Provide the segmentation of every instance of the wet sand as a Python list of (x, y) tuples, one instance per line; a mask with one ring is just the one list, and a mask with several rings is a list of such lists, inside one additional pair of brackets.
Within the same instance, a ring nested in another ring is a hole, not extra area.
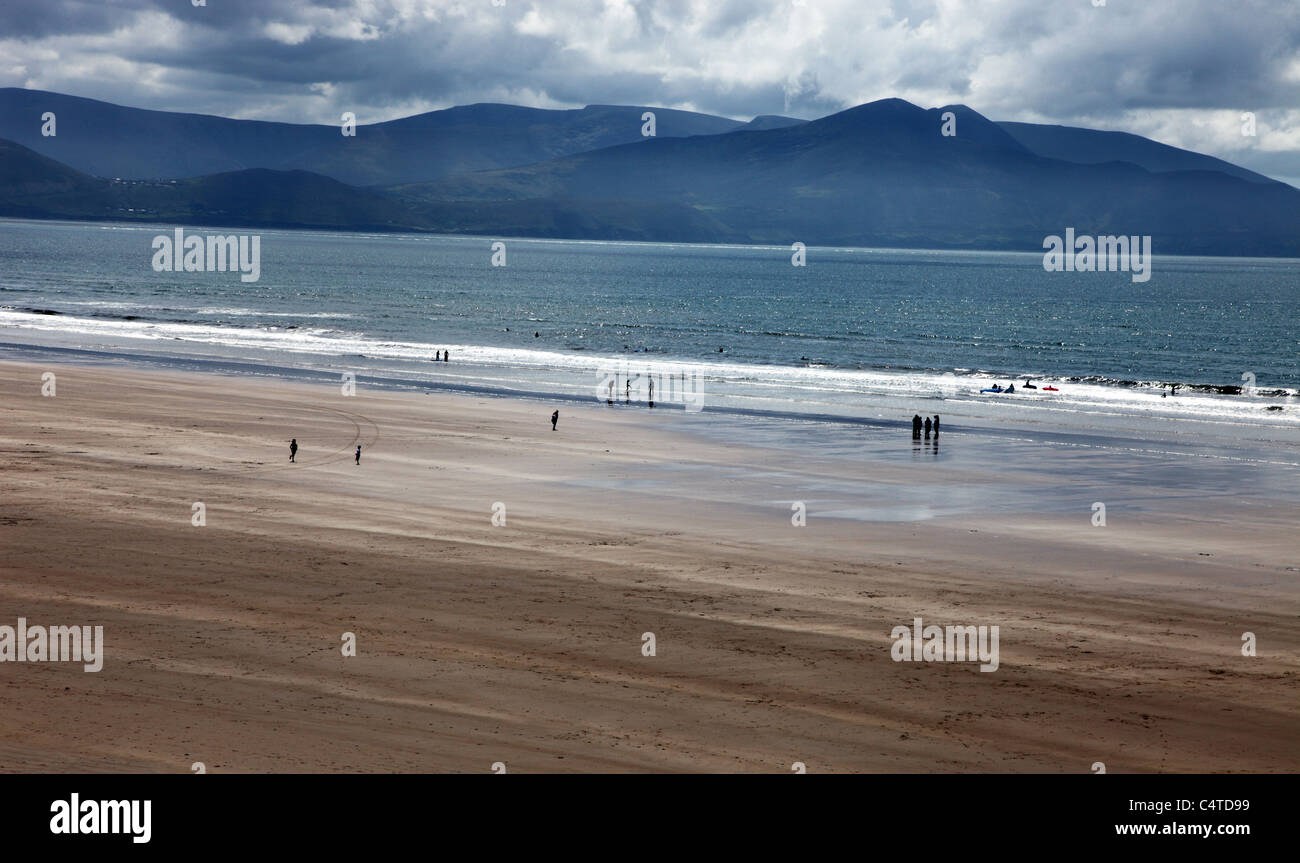
[[(940, 446), (965, 453), (946, 465), (886, 430), (865, 430), (862, 450), (738, 434), (746, 419), (561, 404), (558, 431), (550, 430), (551, 402), (376, 390), (229, 376), (0, 362), (0, 622), (104, 625), (104, 670), (86, 674), (77, 663), (0, 663), (0, 770), (188, 772), (197, 760), (210, 771), (466, 771), (665, 771), (817, 772), (1088, 771), (1100, 760), (1109, 772), (1170, 771), (1293, 772), (1300, 767), (1298, 507), (1262, 482), (1105, 447), (1061, 457), (1057, 470), (996, 470), (1010, 445), (1043, 459), (1053, 444), (1013, 442), (951, 427)], [(892, 661), (890, 631), (920, 616), (926, 623), (1000, 626), (1000, 667)], [(1106, 527), (1092, 526), (1091, 501), (1110, 501)], [(57, 373), (57, 396), (41, 397), (41, 372)], [(807, 526), (791, 525), (793, 500), (807, 504)], [(1241, 656), (1242, 633), (1255, 633), (1258, 656)], [(343, 633), (356, 633), (357, 656), (340, 654)], [(205, 503), (206, 526), (191, 525), (193, 502)], [(643, 656), (643, 633), (654, 633), (655, 656)], [(289, 438), (299, 439), (298, 464), (288, 465)]]

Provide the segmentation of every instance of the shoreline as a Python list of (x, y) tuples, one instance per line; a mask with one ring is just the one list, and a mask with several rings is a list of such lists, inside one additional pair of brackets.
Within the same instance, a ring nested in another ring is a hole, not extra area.
[[(1169, 399), (1136, 389), (1104, 384), (1064, 385), (1062, 394), (1027, 393), (1010, 396), (976, 394), (984, 377), (889, 375), (843, 388), (796, 377), (761, 378), (762, 367), (737, 366), (725, 375), (705, 364), (646, 359), (646, 366), (634, 365), (625, 357), (575, 356), (565, 367), (523, 366), (460, 357), (451, 364), (361, 355), (274, 351), (201, 343), (166, 348), (167, 340), (151, 339), (143, 343), (130, 339), (87, 346), (36, 341), (0, 341), (0, 359), (61, 362), (124, 363), (150, 368), (272, 376), (290, 380), (337, 381), (345, 371), (378, 387), (566, 401), (573, 404), (605, 402), (596, 397), (597, 381), (650, 367), (661, 373), (660, 391), (670, 391), (667, 371), (691, 377), (690, 398), (711, 413), (838, 424), (897, 427), (914, 410), (944, 414), (972, 427), (1013, 432), (1030, 427), (1064, 436), (1108, 434), (1144, 439), (1163, 436), (1162, 428), (1194, 429), (1197, 436), (1224, 436), (1230, 447), (1242, 436), (1267, 446), (1282, 445), (1297, 455), (1284, 463), (1300, 463), (1300, 396), (1229, 396), (1192, 393)], [(657, 403), (665, 413), (682, 410), (681, 397)], [(632, 392), (631, 408), (645, 407), (645, 390)]]
[[(570, 237), (542, 235), (513, 236), (497, 233), (439, 232), (416, 228), (392, 228), (356, 226), (336, 228), (306, 225), (251, 223), (242, 224), (216, 221), (191, 220), (179, 224), (214, 230), (240, 230), (257, 229), (263, 232), (329, 236), (343, 235), (365, 237), (459, 240), (477, 240), (490, 239), (521, 243), (563, 243), (577, 245), (615, 245), (712, 249), (755, 249), (788, 252), (789, 246), (777, 243), (721, 241), (636, 240), (632, 239)], [(867, 253), (878, 252), (894, 253), (995, 255), (1016, 254), (1042, 261), (1044, 255), (1041, 249), (1010, 246), (1002, 248), (973, 248), (960, 244), (944, 247), (880, 246), (853, 246), (833, 243), (807, 245), (808, 249)], [(170, 232), (178, 226), (178, 222), (129, 219), (109, 221), (93, 218), (79, 219), (63, 217), (52, 218), (0, 215), (0, 224), (7, 223), (79, 227), (89, 225), (101, 225), (107, 228)], [(1183, 260), (1300, 261), (1300, 256), (1217, 254), (1162, 253), (1154, 259)]]
[[(185, 771), (198, 759), (215, 771), (484, 772), (497, 760), (514, 772), (783, 772), (800, 760), (813, 772), (1087, 772), (1098, 759), (1112, 772), (1294, 772), (1300, 765), (1294, 737), (1300, 710), (1292, 694), (1300, 649), (1294, 528), (1300, 503), (1216, 463), (1103, 449), (1070, 455), (1063, 471), (1001, 470), (987, 459), (1013, 448), (1029, 460), (1060, 453), (1049, 440), (1020, 441), (953, 427), (936, 453), (914, 453), (904, 431), (865, 427), (840, 440), (793, 438), (787, 422), (659, 413), (562, 404), (558, 431), (549, 429), (550, 405), (521, 398), (363, 388), (344, 398), (335, 386), (253, 377), (59, 364), (57, 397), (40, 397), (41, 364), (1, 361), (0, 598), (5, 618), (104, 625), (104, 670), (90, 675), (56, 663), (0, 663), (5, 728), (0, 764), (5, 771)], [(889, 632), (913, 622), (1001, 626), (1001, 664), (993, 674), (962, 663), (892, 662)], [(1091, 501), (1110, 500), (1106, 527), (1091, 526)], [(1241, 633), (1258, 635), (1258, 656), (1241, 656)], [(342, 633), (357, 634), (357, 657), (340, 655)], [(807, 526), (792, 525), (791, 500), (806, 503)], [(206, 503), (206, 525), (191, 526), (191, 502)], [(299, 465), (287, 464), (288, 438), (299, 438)], [(643, 633), (656, 634), (657, 655), (642, 655)], [(507, 523), (492, 525), (499, 502)]]

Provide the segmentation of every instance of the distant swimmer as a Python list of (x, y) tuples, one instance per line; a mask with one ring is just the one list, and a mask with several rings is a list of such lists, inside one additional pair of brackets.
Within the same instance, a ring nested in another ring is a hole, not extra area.
[(557, 425), (558, 421), (559, 413), (558, 409), (553, 412), (551, 416), (552, 430), (556, 430)]
[(289, 461), (294, 464), (298, 447), (296, 438), (291, 440), (289, 448), (290, 452), (290, 456)]
[(359, 465), (361, 455), (361, 451), (362, 447), (359, 443), (356, 448), (355, 457), (355, 464)]
[(1010, 384), (1004, 391), (1006, 393), (1015, 393), (1015, 388), (1014, 384)]
[(540, 333), (535, 331), (534, 337), (537, 338), (541, 337), (540, 336)]
[(931, 436), (932, 426), (932, 420), (927, 416), (924, 420), (924, 435), (927, 439)]
[(1024, 389), (1037, 389), (1037, 387), (1031, 383), (1029, 378), (1026, 378), (1025, 382), (1022, 387)]

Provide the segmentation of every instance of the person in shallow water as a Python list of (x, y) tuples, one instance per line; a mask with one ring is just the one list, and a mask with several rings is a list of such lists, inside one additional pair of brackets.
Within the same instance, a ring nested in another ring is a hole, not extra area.
[(939, 415), (934, 415), (933, 429), (936, 436), (938, 435), (940, 427), (940, 420)]
[(437, 350), (435, 354), (435, 361), (441, 361), (441, 350)]
[(551, 416), (552, 429), (555, 430), (557, 426), (559, 413), (558, 409), (553, 412)]
[(932, 420), (927, 416), (924, 420), (924, 435), (927, 439), (931, 436), (932, 424)]
[(297, 443), (296, 438), (291, 440), (289, 448), (290, 452), (290, 456), (289, 460), (291, 463), (295, 462), (296, 454), (298, 447)]
[(912, 422), (913, 438), (919, 438), (921, 435), (922, 421), (920, 415), (914, 415)]

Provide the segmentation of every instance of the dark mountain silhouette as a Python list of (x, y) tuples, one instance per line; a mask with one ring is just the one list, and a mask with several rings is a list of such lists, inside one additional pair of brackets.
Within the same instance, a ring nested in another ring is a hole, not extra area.
[[(1043, 237), (1073, 227), (1081, 234), (1151, 234), (1158, 252), (1284, 255), (1300, 254), (1300, 191), (1276, 182), (1252, 182), (1217, 171), (1152, 172), (1129, 162), (1082, 165), (1038, 156), (1003, 128), (963, 105), (925, 110), (901, 100), (886, 99), (796, 126), (619, 146), (520, 168), (472, 173), (393, 189), (408, 200), (475, 206), (479, 226), (494, 224), (493, 210), (507, 203), (516, 211), (526, 200), (545, 207), (623, 206), (624, 224), (635, 223), (638, 206), (682, 203), (711, 218), (726, 241), (1040, 250)], [(945, 111), (956, 117), (956, 136), (940, 134)]]
[(1217, 171), (1254, 182), (1276, 182), (1265, 176), (1216, 158), (1170, 146), (1130, 133), (1095, 130), (1075, 127), (1007, 122), (999, 122), (1000, 126), (1032, 152), (1044, 157), (1083, 164), (1096, 164), (1112, 161), (1129, 162), (1153, 172), (1192, 171)]
[(746, 130), (760, 130), (786, 127), (803, 124), (808, 121), (799, 119), (775, 115), (759, 115), (742, 127)]
[[(643, 113), (654, 112), (657, 137), (715, 134), (745, 127), (740, 121), (671, 109), (596, 105), (574, 110), (545, 110), (490, 103), (456, 107), (377, 124), (357, 126), (355, 137), (343, 136), (341, 126), (287, 124), (145, 110), (44, 91), (0, 88), (0, 135), (85, 173), (106, 178), (138, 179), (181, 178), (253, 168), (310, 170), (355, 185), (383, 185), (424, 181), (461, 172), (523, 165), (618, 144), (642, 141)], [(41, 136), (42, 113), (55, 113), (57, 135)]]
[[(641, 138), (641, 108), (595, 107), (564, 113), (484, 104), (408, 118), (366, 129), (375, 151), (346, 149), (353, 143), (329, 127), (304, 127), (161, 114), (169, 122), (198, 124), (154, 143), (154, 151), (173, 149), (176, 160), (193, 156), (183, 141), (206, 141), (201, 161), (228, 157), (210, 130), (226, 136), (241, 154), (250, 147), (244, 137), (287, 153), (301, 129), (326, 129), (330, 138), (318, 148), (301, 151), (297, 159), (339, 173), (372, 175), (380, 170), (361, 157), (384, 151), (383, 169), (401, 176), (435, 152), (437, 165), (476, 165), (474, 147), (488, 137), (500, 138), (487, 161), (530, 159), (530, 153), (595, 146), (634, 120), (629, 142), (502, 169), (469, 170), (419, 183), (360, 188), (299, 167), (292, 170), (251, 169), (153, 181), (96, 179), (17, 144), (0, 145), (0, 215), (586, 238), (1041, 250), (1043, 238), (1072, 226), (1080, 234), (1151, 234), (1157, 253), (1300, 255), (1300, 191), (1198, 154), (1136, 138), (1062, 128), (1048, 134), (997, 123), (962, 105), (926, 110), (898, 99), (881, 100), (809, 122), (776, 117), (758, 117), (751, 125), (725, 121), (725, 133), (672, 137), (663, 132), (679, 119), (688, 125), (715, 121), (702, 115), (655, 111), (659, 136)], [(94, 128), (79, 129), (60, 115), (58, 138), (39, 138), (39, 113), (31, 123), (39, 140), (94, 152)], [(144, 133), (107, 134), (107, 151)], [(950, 111), (956, 122), (953, 136), (941, 134)], [(1088, 151), (1087, 141), (1105, 141), (1098, 155)], [(1043, 156), (1041, 149), (1070, 156), (1072, 161)]]
[(181, 180), (125, 181), (90, 177), (13, 142), (0, 140), (0, 216), (9, 217), (158, 222), (182, 224), (380, 230), (427, 230), (432, 226), (426, 217), (384, 194), (343, 184), (330, 178), (308, 172), (256, 169)]

